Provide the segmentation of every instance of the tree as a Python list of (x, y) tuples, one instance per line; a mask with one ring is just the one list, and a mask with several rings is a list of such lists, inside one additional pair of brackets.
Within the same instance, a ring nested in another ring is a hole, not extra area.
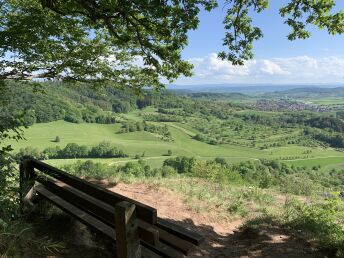
[(19, 181), (18, 174), (15, 170), (14, 161), (14, 157), (8, 153), (12, 150), (11, 145), (5, 143), (10, 139), (19, 140), (23, 138), (22, 132), (19, 128), (21, 121), (20, 121), (22, 117), (19, 115), (16, 117), (12, 116), (10, 110), (10, 101), (8, 97), (11, 91), (4, 82), (0, 80), (0, 207), (2, 207), (0, 210), (0, 218), (4, 219), (13, 216), (16, 211), (18, 211), (17, 206), (19, 199), (17, 194), (18, 190), (18, 183)]
[[(162, 87), (161, 78), (172, 81), (181, 75), (190, 76), (192, 67), (188, 62), (182, 60), (181, 51), (187, 44), (187, 32), (197, 28), (199, 23), (198, 16), (201, 8), (210, 11), (220, 6), (216, 0), (162, 1), (138, 0), (131, 1), (89, 0), (70, 0), (66, 1), (52, 0), (16, 0), (6, 1), (0, 0), (1, 17), (0, 44), (1, 48), (0, 79), (30, 80), (34, 78), (54, 79), (72, 81), (90, 81), (137, 89), (147, 86), (158, 88)], [(219, 53), (219, 57), (230, 60), (233, 64), (242, 64), (253, 57), (252, 44), (263, 36), (261, 29), (254, 26), (250, 15), (254, 12), (258, 13), (268, 8), (269, 0), (226, 0), (225, 5), (219, 7), (228, 9), (223, 23), (226, 30), (223, 45), (229, 49)], [(313, 25), (321, 29), (327, 29), (331, 35), (344, 33), (344, 12), (335, 10), (336, 5), (335, 0), (289, 0), (287, 4), (280, 7), (280, 14), (292, 29), (288, 36), (288, 40), (302, 39), (310, 37), (308, 26)]]
[(56, 136), (54, 142), (59, 143), (60, 141), (60, 137), (58, 136)]
[(64, 149), (62, 151), (64, 157), (69, 158), (78, 158), (87, 157), (88, 155), (88, 150), (87, 146), (79, 145), (75, 143), (68, 143)]
[[(0, 99), (2, 113), (6, 115), (6, 97), (10, 95), (5, 80), (31, 81), (36, 78), (72, 82), (93, 82), (93, 86), (111, 86), (138, 91), (146, 86), (156, 89), (163, 87), (162, 79), (172, 82), (181, 75), (188, 76), (192, 75), (192, 65), (186, 61), (182, 60), (181, 53), (188, 41), (187, 34), (198, 27), (199, 21), (198, 16), (201, 8), (210, 11), (219, 6), (216, 0), (180, 0), (168, 1), (134, 0), (130, 1), (94, 0), (0, 0)], [(252, 48), (253, 42), (263, 36), (261, 29), (254, 27), (250, 13), (261, 12), (268, 7), (269, 0), (226, 0), (227, 15), (224, 20), (226, 31), (223, 44), (228, 49), (219, 53), (219, 57), (240, 65), (246, 60), (253, 58)], [(288, 4), (280, 9), (280, 13), (292, 30), (288, 37), (291, 40), (307, 38), (311, 35), (307, 25), (314, 25), (321, 29), (327, 29), (330, 34), (342, 34), (344, 30), (344, 12), (334, 12), (336, 5), (335, 0), (288, 0)], [(19, 128), (20, 113), (17, 117), (0, 117), (0, 143), (11, 137), (22, 138)], [(0, 146), (0, 171), (7, 171), (9, 158), (5, 157), (11, 146)], [(81, 115), (67, 114), (65, 118), (76, 122), (81, 121)], [(47, 119), (36, 114), (37, 121)], [(117, 104), (113, 108), (118, 109)], [(3, 182), (7, 180), (0, 178)]]

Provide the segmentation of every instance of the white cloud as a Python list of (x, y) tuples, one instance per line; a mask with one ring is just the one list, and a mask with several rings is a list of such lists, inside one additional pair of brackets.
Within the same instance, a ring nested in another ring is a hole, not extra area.
[(289, 74), (289, 72), (281, 68), (281, 66), (277, 63), (271, 60), (262, 60), (261, 63), (260, 71), (263, 73), (265, 73), (271, 75), (285, 75)]
[(229, 62), (217, 58), (217, 54), (212, 53), (204, 57), (192, 58), (188, 60), (194, 65), (194, 76), (190, 78), (181, 78), (175, 83), (180, 84), (198, 84), (221, 83), (279, 83), (283, 84), (290, 83), (327, 83), (344, 82), (344, 58), (334, 57), (318, 58), (314, 58), (307, 56), (300, 56), (284, 58), (258, 59), (248, 61), (242, 66), (234, 66)]

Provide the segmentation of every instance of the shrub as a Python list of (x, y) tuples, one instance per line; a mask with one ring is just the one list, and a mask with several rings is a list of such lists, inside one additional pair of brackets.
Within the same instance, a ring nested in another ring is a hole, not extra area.
[(31, 146), (26, 146), (28, 147), (23, 148), (22, 147), (16, 155), (17, 159), (19, 159), (19, 161), (22, 157), (29, 156), (38, 159), (42, 159), (43, 157), (42, 152), (37, 148), (35, 148)]
[(329, 252), (331, 257), (343, 257), (344, 253), (344, 231), (342, 227), (338, 222), (342, 216), (343, 210), (341, 201), (337, 199), (328, 200), (321, 203), (316, 203), (304, 204), (294, 199), (286, 201), (285, 208), (284, 217), (286, 225), (295, 229), (311, 234), (311, 237), (316, 239), (319, 243), (321, 248)]
[(163, 166), (161, 169), (161, 176), (164, 177), (169, 177), (173, 176), (177, 174), (177, 172), (173, 167), (167, 166)]
[(220, 157), (216, 157), (214, 160), (215, 163), (222, 165), (222, 166), (227, 165), (227, 163), (225, 159)]
[(238, 215), (242, 217), (243, 217), (248, 214), (248, 212), (245, 208), (244, 203), (240, 200), (238, 200), (238, 201), (232, 204), (227, 208), (228, 212), (230, 212), (232, 214)]
[(196, 159), (192, 157), (188, 157), (182, 156), (183, 157), (170, 158), (165, 160), (163, 165), (166, 166), (170, 166), (174, 168), (178, 173), (182, 173), (191, 172), (194, 165), (195, 165), (196, 161)]
[(316, 188), (313, 181), (306, 176), (306, 175), (299, 174), (297, 175), (289, 175), (283, 178), (282, 179), (282, 186), (283, 184), (282, 191), (283, 191), (287, 193), (290, 193), (298, 195), (308, 195), (308, 196), (312, 194)]
[(61, 148), (58, 146), (54, 146), (56, 147), (49, 147), (45, 149), (44, 149), (43, 153), (47, 158), (48, 159), (56, 159), (60, 157), (61, 153)]
[(111, 143), (104, 141), (93, 147), (92, 148), (89, 154), (89, 157), (100, 158), (122, 157), (126, 157), (129, 155), (124, 154), (124, 152), (120, 150), (118, 150), (115, 146), (111, 145)]
[(81, 177), (90, 178), (94, 178), (98, 179), (107, 178), (112, 174), (111, 168), (105, 164), (100, 163), (96, 163), (92, 161), (87, 161), (83, 162), (78, 160), (75, 164), (62, 166), (64, 167), (62, 168), (67, 171), (67, 172)]
[(70, 115), (66, 115), (64, 118), (64, 121), (72, 123), (81, 123), (82, 121), (82, 119), (81, 118)]

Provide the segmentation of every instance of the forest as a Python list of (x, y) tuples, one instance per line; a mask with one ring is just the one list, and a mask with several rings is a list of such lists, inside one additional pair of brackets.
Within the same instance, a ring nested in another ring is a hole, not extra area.
[[(20, 125), (30, 126), (36, 123), (45, 123), (60, 120), (72, 123), (120, 124), (122, 128), (121, 133), (140, 131), (145, 131), (158, 135), (165, 141), (172, 141), (173, 137), (165, 125), (158, 123), (171, 122), (176, 122), (188, 125), (197, 130), (194, 139), (214, 145), (223, 144), (233, 144), (265, 149), (270, 146), (283, 146), (289, 144), (296, 144), (304, 146), (312, 146), (319, 144), (335, 148), (344, 148), (344, 129), (343, 112), (340, 108), (318, 111), (302, 110), (296, 113), (289, 110), (264, 111), (257, 108), (256, 104), (251, 103), (253, 98), (258, 103), (267, 96), (248, 96), (243, 99), (244, 94), (240, 95), (241, 102), (232, 102), (233, 94), (227, 99), (217, 94), (188, 94), (176, 92), (163, 91), (159, 93), (146, 90), (139, 95), (109, 88), (99, 89), (95, 91), (82, 86), (74, 87), (67, 85), (46, 83), (39, 86), (27, 83), (20, 86), (13, 82), (10, 104), (5, 108), (1, 108), (0, 115), (17, 117)], [(136, 110), (143, 110), (139, 113), (140, 121), (134, 120), (122, 115)], [(266, 130), (277, 136), (266, 144)], [(145, 107), (155, 108), (156, 112), (144, 112)], [(291, 132), (299, 132), (291, 137), (287, 137)], [(286, 137), (277, 137), (282, 133), (287, 133)], [(285, 104), (285, 100), (280, 100)]]

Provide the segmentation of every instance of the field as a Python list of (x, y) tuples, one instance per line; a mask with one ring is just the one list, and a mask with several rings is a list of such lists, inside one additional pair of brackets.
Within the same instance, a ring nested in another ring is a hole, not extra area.
[[(109, 125), (85, 123), (75, 124), (62, 121), (55, 121), (55, 122), (35, 124), (27, 129), (24, 130), (25, 140), (11, 142), (15, 152), (27, 146), (32, 146), (41, 150), (47, 147), (58, 146), (64, 147), (68, 143), (76, 143), (82, 145), (92, 146), (97, 144), (102, 141), (108, 141), (115, 145), (127, 153), (131, 157), (125, 158), (91, 159), (94, 161), (105, 163), (109, 165), (118, 165), (123, 164), (129, 161), (136, 161), (135, 156), (144, 154), (143, 158), (151, 167), (159, 167), (167, 157), (168, 150), (172, 150), (172, 156), (193, 156), (200, 160), (221, 157), (225, 158), (228, 162), (233, 163), (248, 160), (263, 159), (280, 159), (295, 165), (311, 167), (321, 165), (322, 169), (338, 167), (342, 168), (344, 164), (344, 153), (328, 148), (314, 148), (292, 145), (270, 148), (262, 150), (255, 148), (228, 144), (214, 145), (194, 140), (192, 137), (198, 132), (185, 124), (174, 122), (165, 122), (172, 135), (173, 142), (166, 142), (161, 140), (153, 134), (145, 131), (125, 133), (118, 133), (121, 126), (120, 124)], [(58, 166), (66, 164), (70, 164), (83, 159), (57, 159), (48, 161), (50, 164)], [(139, 119), (136, 112), (127, 115), (132, 119)], [(53, 141), (57, 135), (62, 140), (58, 143)], [(311, 153), (305, 155), (307, 151)]]
[(344, 103), (344, 99), (342, 98), (338, 98), (332, 97), (330, 98), (323, 98), (311, 99), (308, 101), (315, 104), (326, 105), (339, 105), (337, 104), (343, 105)]

